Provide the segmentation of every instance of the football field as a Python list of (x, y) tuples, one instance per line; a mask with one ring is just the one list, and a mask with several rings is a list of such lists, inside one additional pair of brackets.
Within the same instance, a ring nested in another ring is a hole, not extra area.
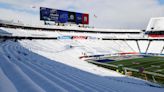
[[(122, 73), (123, 70), (121, 68), (122, 67), (126, 68), (127, 69), (128, 69), (129, 74), (131, 70), (131, 72), (130, 76), (132, 76), (143, 79), (148, 80), (152, 82), (158, 83), (164, 85), (164, 57), (152, 56), (122, 56), (121, 57), (117, 56), (118, 57), (114, 57), (115, 60), (111, 60), (113, 59), (113, 57), (109, 57), (104, 59), (97, 60), (93, 60), (93, 63), (92, 61), (90, 62), (99, 66), (113, 70), (117, 70), (115, 71)], [(144, 73), (138, 72), (139, 71), (144, 71)], [(125, 73), (125, 72), (123, 73), (123, 74)], [(120, 65), (121, 67), (120, 66), (119, 68)]]
[(107, 62), (110, 64), (113, 64), (118, 66), (119, 65), (123, 65), (121, 66), (131, 68), (135, 69), (138, 69), (142, 67), (143, 67), (145, 71), (153, 72), (157, 73), (164, 74), (164, 57), (160, 57), (150, 56), (149, 57), (139, 58), (133, 59), (123, 60), (111, 62)]

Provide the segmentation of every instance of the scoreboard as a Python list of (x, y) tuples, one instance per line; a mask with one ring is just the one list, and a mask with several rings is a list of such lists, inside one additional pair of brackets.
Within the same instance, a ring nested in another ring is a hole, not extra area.
[(89, 24), (89, 14), (84, 13), (80, 13), (68, 11), (55, 9), (48, 8), (42, 7), (40, 7), (40, 20), (47, 21), (53, 21), (57, 23), (69, 23), (67, 22), (78, 24)]

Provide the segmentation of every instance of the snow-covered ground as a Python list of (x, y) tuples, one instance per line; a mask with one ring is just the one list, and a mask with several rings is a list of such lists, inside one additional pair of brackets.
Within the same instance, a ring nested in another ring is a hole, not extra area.
[[(120, 74), (114, 71), (105, 69), (91, 64), (79, 59), (82, 52), (90, 52), (95, 53), (100, 52), (95, 49), (90, 42), (65, 40), (24, 40), (16, 42), (8, 40), (4, 42), (0, 42), (0, 92), (163, 92), (164, 88), (155, 87), (150, 85), (155, 85), (148, 82), (140, 79), (128, 77)], [(23, 35), (27, 33), (21, 32), (16, 30), (15, 34)], [(127, 46), (124, 43), (119, 48)], [(72, 48), (69, 48), (69, 44), (70, 45), (76, 46)], [(10, 31), (6, 31), (14, 34), (14, 30)], [(104, 46), (99, 46), (105, 49), (107, 45)], [(31, 31), (32, 34), (37, 34), (34, 30), (34, 32)], [(100, 42), (100, 44), (104, 44), (107, 42)], [(98, 45), (95, 40), (94, 43)], [(52, 35), (52, 31), (51, 33), (50, 35)]]

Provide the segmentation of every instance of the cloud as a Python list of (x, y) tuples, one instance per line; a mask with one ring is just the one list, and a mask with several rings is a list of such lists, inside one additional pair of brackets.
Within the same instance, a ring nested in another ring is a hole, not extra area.
[[(131, 28), (138, 29), (146, 29), (148, 22), (151, 17), (159, 17), (164, 16), (164, 6), (159, 3), (158, 0), (2, 0), (1, 2), (11, 4), (14, 8), (19, 9), (32, 11), (36, 12), (35, 14), (27, 12), (17, 11), (18, 12), (13, 11), (10, 9), (0, 9), (0, 12), (4, 12), (5, 13), (0, 15), (1, 18), (8, 18), (19, 19), (18, 16), (21, 16), (21, 20), (24, 22), (28, 23), (32, 23), (34, 22), (40, 24), (39, 17), (39, 7), (41, 6), (59, 9), (81, 12), (85, 13), (85, 12), (90, 14), (90, 25), (93, 26), (103, 28), (128, 28), (133, 29)], [(14, 16), (10, 17), (11, 13)], [(94, 16), (95, 14), (97, 17), (96, 19)], [(37, 8), (33, 8), (34, 5)]]
[(6, 9), (0, 9), (0, 12), (3, 12), (3, 16), (1, 13), (0, 18), (3, 20), (7, 20), (16, 22), (20, 21), (18, 22), (25, 22), (26, 24), (33, 25), (31, 24), (36, 25), (38, 24), (38, 25), (42, 23), (40, 22), (39, 21), (39, 15), (35, 15), (24, 12), (14, 11)]

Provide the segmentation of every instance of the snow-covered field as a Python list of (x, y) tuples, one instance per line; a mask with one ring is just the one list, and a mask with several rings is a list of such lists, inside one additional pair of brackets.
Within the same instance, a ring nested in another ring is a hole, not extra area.
[[(108, 70), (91, 64), (79, 59), (82, 52), (91, 52), (96, 53), (95, 48), (85, 45), (90, 43), (90, 42), (65, 40), (24, 40), (16, 42), (8, 40), (4, 42), (0, 42), (0, 92), (163, 92), (164, 88), (162, 88), (155, 86), (150, 85), (156, 85), (146, 81), (135, 78), (128, 77), (120, 74), (114, 71)], [(19, 32), (18, 30), (15, 33), (23, 36), (23, 32)], [(77, 47), (71, 48), (67, 47), (71, 44)], [(10, 31), (7, 31), (14, 34), (14, 30)], [(31, 32), (32, 34), (36, 34), (36, 32)], [(101, 46), (99, 47), (105, 48), (105, 46)], [(52, 35), (52, 31), (51, 33), (50, 35)], [(100, 42), (105, 43), (106, 42)]]

